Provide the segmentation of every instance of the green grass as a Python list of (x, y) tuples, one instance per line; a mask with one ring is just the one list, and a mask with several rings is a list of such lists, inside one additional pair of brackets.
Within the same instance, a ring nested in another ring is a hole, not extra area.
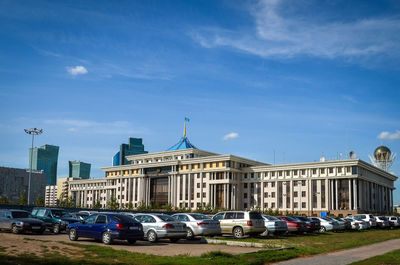
[(395, 264), (400, 264), (400, 249), (398, 250), (392, 251), (382, 255), (377, 256), (367, 259), (356, 262), (351, 264), (352, 265), (373, 265), (380, 264), (384, 265)]
[[(170, 256), (160, 256), (137, 253), (124, 250), (116, 250), (110, 247), (100, 245), (88, 245), (66, 242), (58, 242), (60, 243), (78, 248), (76, 252), (70, 254), (77, 255), (76, 259), (64, 256), (60, 253), (46, 253), (43, 258), (28, 254), (16, 256), (7, 256), (6, 253), (0, 251), (0, 264), (75, 264), (86, 264), (88, 263), (97, 265), (110, 264), (132, 264), (149, 265), (170, 264), (195, 265), (214, 264), (219, 265), (236, 264), (255, 265), (276, 262), (291, 259), (296, 257), (305, 256), (370, 244), (396, 238), (400, 238), (400, 230), (372, 230), (361, 232), (331, 233), (270, 238), (248, 238), (242, 240), (249, 242), (261, 242), (269, 244), (277, 244), (294, 247), (293, 249), (277, 250), (262, 250), (251, 253), (234, 255), (218, 251), (206, 253), (200, 256), (194, 257), (186, 255)], [(189, 246), (181, 245), (180, 247), (184, 248)], [(253, 250), (257, 251), (257, 247)]]
[[(301, 235), (282, 236), (270, 237), (248, 238), (240, 239), (240, 241), (262, 243), (266, 245), (280, 245), (284, 247), (294, 247), (301, 250), (306, 253), (311, 254), (316, 254), (335, 251), (345, 249), (371, 244), (397, 238), (400, 238), (400, 229), (394, 230), (373, 230), (365, 231), (343, 232), (336, 233), (331, 232)], [(224, 240), (233, 240), (237, 241), (237, 239), (229, 238), (217, 238)]]

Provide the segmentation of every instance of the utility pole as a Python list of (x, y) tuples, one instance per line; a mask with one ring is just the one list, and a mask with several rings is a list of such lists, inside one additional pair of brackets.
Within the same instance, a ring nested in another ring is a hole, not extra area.
[(31, 183), (32, 165), (33, 148), (34, 144), (34, 136), (37, 135), (41, 134), (43, 133), (43, 129), (32, 128), (30, 129), (24, 129), (26, 133), (32, 135), (32, 142), (30, 154), (30, 167), (29, 174), (28, 187), (28, 191), (27, 204), (30, 205), (30, 197)]

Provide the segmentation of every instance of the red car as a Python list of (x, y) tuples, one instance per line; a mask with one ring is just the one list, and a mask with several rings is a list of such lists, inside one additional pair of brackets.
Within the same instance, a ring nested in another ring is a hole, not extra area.
[(288, 231), (288, 232), (293, 233), (302, 233), (307, 231), (306, 223), (299, 220), (295, 218), (288, 216), (281, 216), (277, 218), (279, 218), (287, 223)]

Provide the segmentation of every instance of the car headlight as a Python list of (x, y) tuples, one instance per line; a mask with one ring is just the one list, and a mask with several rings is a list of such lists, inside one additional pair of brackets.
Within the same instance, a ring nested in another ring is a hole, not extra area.
[(17, 224), (15, 225), (19, 226), (23, 226), (25, 224), (21, 221), (19, 221), (15, 223)]

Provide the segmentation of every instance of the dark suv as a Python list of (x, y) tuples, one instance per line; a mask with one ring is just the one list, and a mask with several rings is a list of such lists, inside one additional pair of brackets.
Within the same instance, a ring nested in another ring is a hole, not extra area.
[(79, 221), (75, 219), (70, 217), (67, 217), (68, 213), (65, 210), (56, 208), (34, 208), (32, 211), (32, 216), (43, 221), (48, 229), (52, 232), (56, 234), (60, 233), (61, 231), (65, 231), (67, 226), (71, 223), (74, 223)]

